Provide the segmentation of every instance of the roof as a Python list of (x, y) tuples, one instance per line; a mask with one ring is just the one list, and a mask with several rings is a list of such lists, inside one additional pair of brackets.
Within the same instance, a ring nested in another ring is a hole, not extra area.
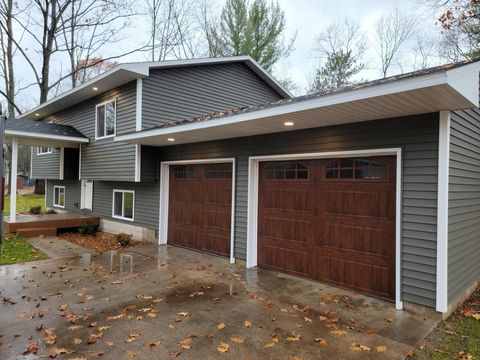
[[(363, 121), (391, 118), (447, 110), (454, 110), (478, 106), (479, 98), (479, 81), (480, 61), (474, 60), (445, 65), (354, 85), (327, 93), (312, 94), (278, 101), (257, 106), (248, 106), (186, 119), (173, 125), (168, 125), (114, 137), (116, 141), (159, 146), (224, 139), (270, 133), (303, 129)], [(285, 121), (294, 122), (294, 126), (285, 126)], [(175, 141), (167, 141), (173, 137)]]
[(337, 89), (328, 91), (324, 91), (281, 100), (273, 102), (255, 105), (248, 105), (236, 108), (185, 119), (174, 123), (166, 123), (154, 128), (162, 128), (180, 125), (195, 122), (199, 122), (228, 117), (229, 116), (281, 106), (289, 104), (301, 102), (317, 98), (325, 97), (336, 94), (345, 93), (378, 85), (392, 83), (400, 80), (409, 79), (436, 73), (443, 72), (461, 67), (473, 63), (480, 61), (477, 57), (477, 59), (461, 61), (461, 62), (447, 64), (434, 67), (378, 79), (361, 83), (354, 84)]
[(104, 92), (140, 78), (148, 77), (151, 69), (161, 69), (233, 63), (243, 63), (251, 69), (280, 95), (285, 98), (290, 98), (291, 94), (253, 59), (249, 56), (235, 56), (233, 57), (205, 58), (201, 59), (170, 60), (159, 62), (138, 62), (119, 64), (114, 68), (103, 73), (78, 86), (67, 91), (18, 116), (19, 119), (26, 119), (38, 117), (44, 117), (74, 105)]
[(85, 136), (80, 132), (71, 126), (49, 123), (36, 120), (19, 119), (7, 118), (5, 125), (5, 136), (9, 138), (17, 137), (23, 139), (23, 143), (27, 144), (29, 138), (31, 142), (45, 141), (62, 143), (66, 142), (71, 143), (89, 143), (89, 138)]

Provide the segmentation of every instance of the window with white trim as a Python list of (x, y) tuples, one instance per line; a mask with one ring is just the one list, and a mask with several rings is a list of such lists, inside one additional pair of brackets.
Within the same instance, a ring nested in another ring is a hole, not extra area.
[(99, 139), (114, 136), (116, 132), (116, 101), (117, 100), (113, 99), (97, 105), (96, 108), (96, 139)]
[(53, 199), (53, 204), (55, 207), (59, 207), (64, 208), (65, 206), (65, 187), (63, 186), (54, 186)]
[(134, 221), (134, 210), (135, 196), (135, 192), (130, 190), (113, 190), (113, 194), (112, 217), (124, 220)]
[(51, 154), (52, 152), (52, 148), (50, 147), (40, 146), (38, 147), (37, 148), (37, 155)]

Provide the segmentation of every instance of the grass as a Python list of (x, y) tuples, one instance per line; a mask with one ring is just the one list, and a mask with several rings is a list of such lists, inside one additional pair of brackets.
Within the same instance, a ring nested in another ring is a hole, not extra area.
[(430, 359), (440, 360), (447, 359), (461, 359), (465, 360), (472, 359), (480, 359), (480, 288), (478, 288), (466, 302), (458, 308), (456, 312), (437, 326), (427, 338), (425, 342), (420, 348), (415, 350), (415, 359), (419, 359), (423, 360)]
[[(45, 199), (44, 195), (28, 194), (23, 195), (17, 195), (17, 213), (24, 214), (28, 213), (31, 207), (37, 206), (41, 206), (43, 213), (45, 210)], [(8, 194), (5, 198), (4, 215), (10, 215), (10, 197)]]
[(47, 257), (44, 253), (36, 249), (29, 244), (24, 238), (17, 236), (10, 235), (5, 238), (4, 242), (0, 246), (0, 265), (6, 265), (20, 263), (37, 260), (46, 259)]

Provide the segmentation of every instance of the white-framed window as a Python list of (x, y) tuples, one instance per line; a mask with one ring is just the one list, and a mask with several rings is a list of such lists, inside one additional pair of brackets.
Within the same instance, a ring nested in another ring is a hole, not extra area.
[(111, 99), (100, 104), (96, 105), (95, 135), (95, 139), (100, 139), (115, 136), (116, 130), (116, 99)]
[(117, 218), (123, 220), (134, 221), (135, 192), (130, 190), (118, 190), (114, 189), (113, 192), (112, 215), (113, 218)]
[(40, 146), (38, 147), (37, 148), (37, 155), (51, 154), (52, 152), (52, 148), (50, 147)]
[(53, 205), (56, 207), (64, 208), (65, 206), (65, 187), (63, 186), (54, 186), (53, 199)]

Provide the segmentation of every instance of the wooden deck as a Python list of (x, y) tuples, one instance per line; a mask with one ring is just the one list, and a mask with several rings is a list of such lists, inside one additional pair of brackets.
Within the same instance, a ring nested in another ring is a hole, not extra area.
[(26, 237), (31, 237), (43, 235), (48, 236), (56, 236), (58, 229), (80, 227), (85, 225), (89, 222), (96, 225), (99, 225), (99, 217), (95, 216), (70, 213), (60, 213), (58, 214), (21, 215), (16, 215), (16, 222), (11, 222), (9, 216), (4, 216), (4, 233), (14, 233)]

